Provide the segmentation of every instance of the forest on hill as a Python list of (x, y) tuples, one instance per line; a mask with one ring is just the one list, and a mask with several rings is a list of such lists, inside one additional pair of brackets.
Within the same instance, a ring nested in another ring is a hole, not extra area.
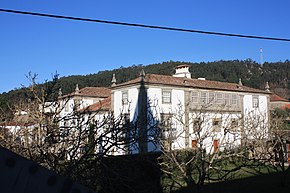
[[(223, 60), (211, 62), (203, 62), (197, 63), (177, 61), (170, 61), (143, 66), (144, 65), (135, 65), (128, 67), (122, 67), (112, 70), (101, 71), (97, 73), (82, 76), (78, 75), (57, 78), (55, 84), (47, 90), (49, 95), (56, 95), (61, 87), (63, 95), (74, 91), (76, 84), (78, 84), (79, 88), (95, 86), (104, 86), (109, 87), (111, 84), (112, 75), (115, 74), (117, 79), (117, 83), (121, 83), (138, 77), (142, 68), (147, 73), (154, 74), (171, 75), (175, 73), (175, 67), (182, 64), (187, 64), (191, 66), (190, 70), (193, 78), (203, 77), (209, 80), (213, 80), (225, 82), (237, 82), (240, 77), (244, 85), (260, 89), (264, 89), (266, 83), (268, 80), (271, 91), (279, 95), (284, 98), (289, 99), (290, 97), (290, 61), (288, 60), (281, 62), (270, 62), (272, 63), (265, 62), (262, 66), (256, 62), (250, 59), (245, 60)], [(20, 101), (26, 100), (30, 97), (26, 87), (0, 94), (0, 108), (3, 113), (7, 113), (12, 105)]]

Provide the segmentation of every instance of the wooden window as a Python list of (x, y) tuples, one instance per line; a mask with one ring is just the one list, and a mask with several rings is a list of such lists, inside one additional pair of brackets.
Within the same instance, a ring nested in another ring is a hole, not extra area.
[(208, 102), (208, 93), (206, 92), (201, 92), (201, 95), (200, 100), (201, 104), (207, 104)]
[(198, 103), (199, 96), (199, 92), (195, 91), (192, 91), (191, 95), (192, 93), (191, 99), (192, 97), (192, 103)]
[(236, 118), (232, 118), (230, 121), (230, 130), (233, 131), (237, 131), (239, 127), (239, 119)]
[(232, 128), (237, 127), (239, 126), (238, 121), (238, 119), (231, 119), (231, 126)]
[(214, 148), (214, 152), (218, 152), (219, 148), (219, 141), (218, 140), (214, 140), (213, 143)]
[(193, 132), (195, 133), (196, 132), (200, 132), (201, 128), (201, 123), (200, 119), (194, 119), (193, 122)]
[(227, 93), (224, 95), (225, 97), (224, 101), (225, 99), (225, 105), (230, 105), (231, 100), (230, 99), (230, 94)]
[(216, 104), (223, 104), (224, 100), (223, 102), (223, 93), (216, 93)]
[(123, 93), (122, 91), (122, 104), (124, 105), (128, 104), (128, 91), (124, 91)]
[(253, 109), (254, 108), (258, 108), (259, 106), (259, 97), (257, 96), (252, 96)]
[(238, 95), (236, 94), (232, 94), (231, 97), (231, 104), (234, 105), (238, 105)]
[(215, 100), (214, 102), (215, 98), (215, 93), (213, 92), (209, 92), (208, 95), (209, 95), (209, 99), (208, 100), (210, 101), (207, 101), (211, 104), (214, 104)]
[(221, 132), (221, 119), (220, 118), (216, 118), (212, 120), (212, 125), (214, 133), (215, 132)]
[(197, 140), (192, 140), (192, 148), (197, 148)]
[(177, 130), (174, 126), (173, 128), (172, 114), (166, 113), (161, 113), (160, 127), (161, 131), (160, 131), (162, 139), (163, 138), (171, 139), (176, 137), (176, 134)]
[(162, 92), (162, 103), (171, 103), (171, 91), (165, 90), (163, 91)]

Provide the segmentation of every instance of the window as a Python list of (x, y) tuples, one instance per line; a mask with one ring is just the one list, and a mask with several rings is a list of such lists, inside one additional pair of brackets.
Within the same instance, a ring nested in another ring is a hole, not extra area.
[(193, 122), (193, 132), (199, 132), (201, 129), (201, 123), (200, 119), (194, 119)]
[(259, 106), (259, 97), (257, 96), (252, 96), (253, 109), (254, 108), (258, 108)]
[(232, 94), (231, 97), (231, 101), (232, 105), (238, 105), (238, 95), (236, 94)]
[(176, 136), (176, 128), (173, 127), (172, 118), (172, 114), (165, 113), (161, 113), (160, 127), (161, 131), (160, 131), (162, 139), (163, 138), (175, 138)]
[(225, 133), (230, 132), (230, 133), (233, 132), (237, 132), (239, 131), (239, 127), (240, 123), (238, 118), (231, 118), (228, 122), (226, 128), (224, 128), (225, 132), (224, 130)]
[(207, 101), (208, 98), (207, 95), (208, 97), (207, 92), (201, 92), (201, 96), (200, 100), (201, 104), (207, 104), (208, 103), (208, 99)]
[(213, 131), (216, 132), (221, 132), (221, 119), (217, 118), (216, 118), (212, 120)]
[(216, 93), (216, 103), (219, 104), (223, 104), (223, 93)]
[(218, 140), (214, 140), (213, 143), (214, 148), (214, 152), (218, 152), (219, 148), (219, 141)]
[(230, 98), (230, 94), (226, 93), (225, 96), (225, 100), (224, 98), (225, 102), (225, 105), (230, 105), (230, 101), (231, 103)]
[(207, 101), (211, 104), (213, 104), (215, 99), (215, 93), (214, 92), (210, 92), (208, 93), (209, 97), (209, 101)]
[(162, 113), (161, 114), (161, 122), (160, 120), (161, 124), (161, 127), (165, 129), (167, 129), (171, 128), (172, 124), (172, 114)]
[(239, 125), (239, 123), (238, 119), (231, 119), (230, 127), (233, 129), (237, 128)]
[(68, 100), (65, 104), (65, 110), (64, 108), (65, 112), (69, 112), (69, 108), (70, 106)]
[(197, 148), (197, 140), (192, 140), (192, 148)]
[(128, 93), (129, 92), (125, 91), (123, 92), (122, 93), (122, 104), (124, 105), (128, 104)]
[(162, 103), (171, 103), (171, 91), (162, 91)]
[[(79, 99), (75, 99), (74, 102), (74, 109), (76, 109), (80, 108), (81, 102), (81, 100)], [(87, 106), (88, 106), (88, 105), (87, 104)]]
[(197, 91), (193, 91), (192, 94), (192, 103), (198, 103), (199, 93)]

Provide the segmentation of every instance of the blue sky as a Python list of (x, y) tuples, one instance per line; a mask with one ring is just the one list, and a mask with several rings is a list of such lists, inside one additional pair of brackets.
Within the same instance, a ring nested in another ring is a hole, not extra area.
[[(102, 70), (108, 70), (140, 63), (144, 65), (172, 60), (194, 62), (239, 59), (245, 59), (250, 58), (259, 62), (259, 49), (263, 47), (263, 55), (264, 61), (283, 61), (290, 58), (290, 42), (285, 42), (258, 40), (237, 38), (149, 29), (65, 20), (13, 14), (0, 12), (0, 63), (1, 67), (0, 86), (0, 93), (29, 84), (25, 76), (30, 72), (37, 73), (39, 83), (51, 78), (51, 74), (57, 71), (62, 76), (96, 73)], [(241, 1), (223, 0), (216, 1), (210, 0), (148, 0), (144, 1), (128, 0), (108, 0), (104, 1), (88, 0), (0, 0), (0, 9), (11, 9), (88, 18), (174, 27), (210, 31), (286, 38), (290, 38), (290, 30), (289, 13), (290, 1), (284, 0), (245, 0)]]

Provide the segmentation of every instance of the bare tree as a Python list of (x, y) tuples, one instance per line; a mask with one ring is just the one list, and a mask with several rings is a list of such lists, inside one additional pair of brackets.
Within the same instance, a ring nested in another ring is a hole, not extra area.
[[(127, 153), (134, 148), (138, 138), (137, 135), (136, 124), (131, 123), (123, 112), (119, 117), (114, 117), (113, 113), (109, 110), (103, 110), (101, 103), (99, 104), (100, 108), (92, 112), (87, 108), (81, 108), (79, 101), (75, 101), (71, 111), (64, 114), (64, 111), (73, 99), (70, 95), (64, 97), (60, 97), (56, 94), (52, 97), (50, 92), (57, 84), (57, 76), (54, 77), (52, 82), (48, 82), (44, 84), (36, 84), (36, 75), (29, 74), (28, 78), (32, 81), (27, 94), (27, 99), (16, 104), (14, 108), (15, 116), (18, 126), (9, 127), (3, 123), (1, 131), (1, 145), (6, 147), (42, 165), (59, 173), (79, 181), (93, 188), (97, 187), (98, 183), (97, 174), (100, 173), (100, 166), (104, 157)], [(91, 165), (94, 165), (94, 169), (92, 169)]]
[[(186, 125), (184, 115), (187, 113), (182, 106), (170, 113), (161, 115), (159, 122), (159, 128), (161, 132), (159, 139), (162, 155), (160, 158), (160, 166), (164, 174), (162, 183), (165, 192), (172, 192), (181, 188), (187, 188), (200, 192), (204, 183), (217, 182), (239, 178), (240, 173), (249, 173), (256, 174), (268, 172), (273, 172), (273, 167), (278, 171), (285, 171), (285, 154), (286, 150), (281, 137), (281, 130), (277, 131), (273, 126), (280, 127), (281, 120), (271, 120), (264, 114), (260, 112), (250, 112), (243, 114), (228, 113), (223, 107), (208, 110), (208, 106), (205, 105), (201, 108), (189, 113), (189, 126)], [(192, 142), (188, 146), (183, 142), (187, 140)]]

